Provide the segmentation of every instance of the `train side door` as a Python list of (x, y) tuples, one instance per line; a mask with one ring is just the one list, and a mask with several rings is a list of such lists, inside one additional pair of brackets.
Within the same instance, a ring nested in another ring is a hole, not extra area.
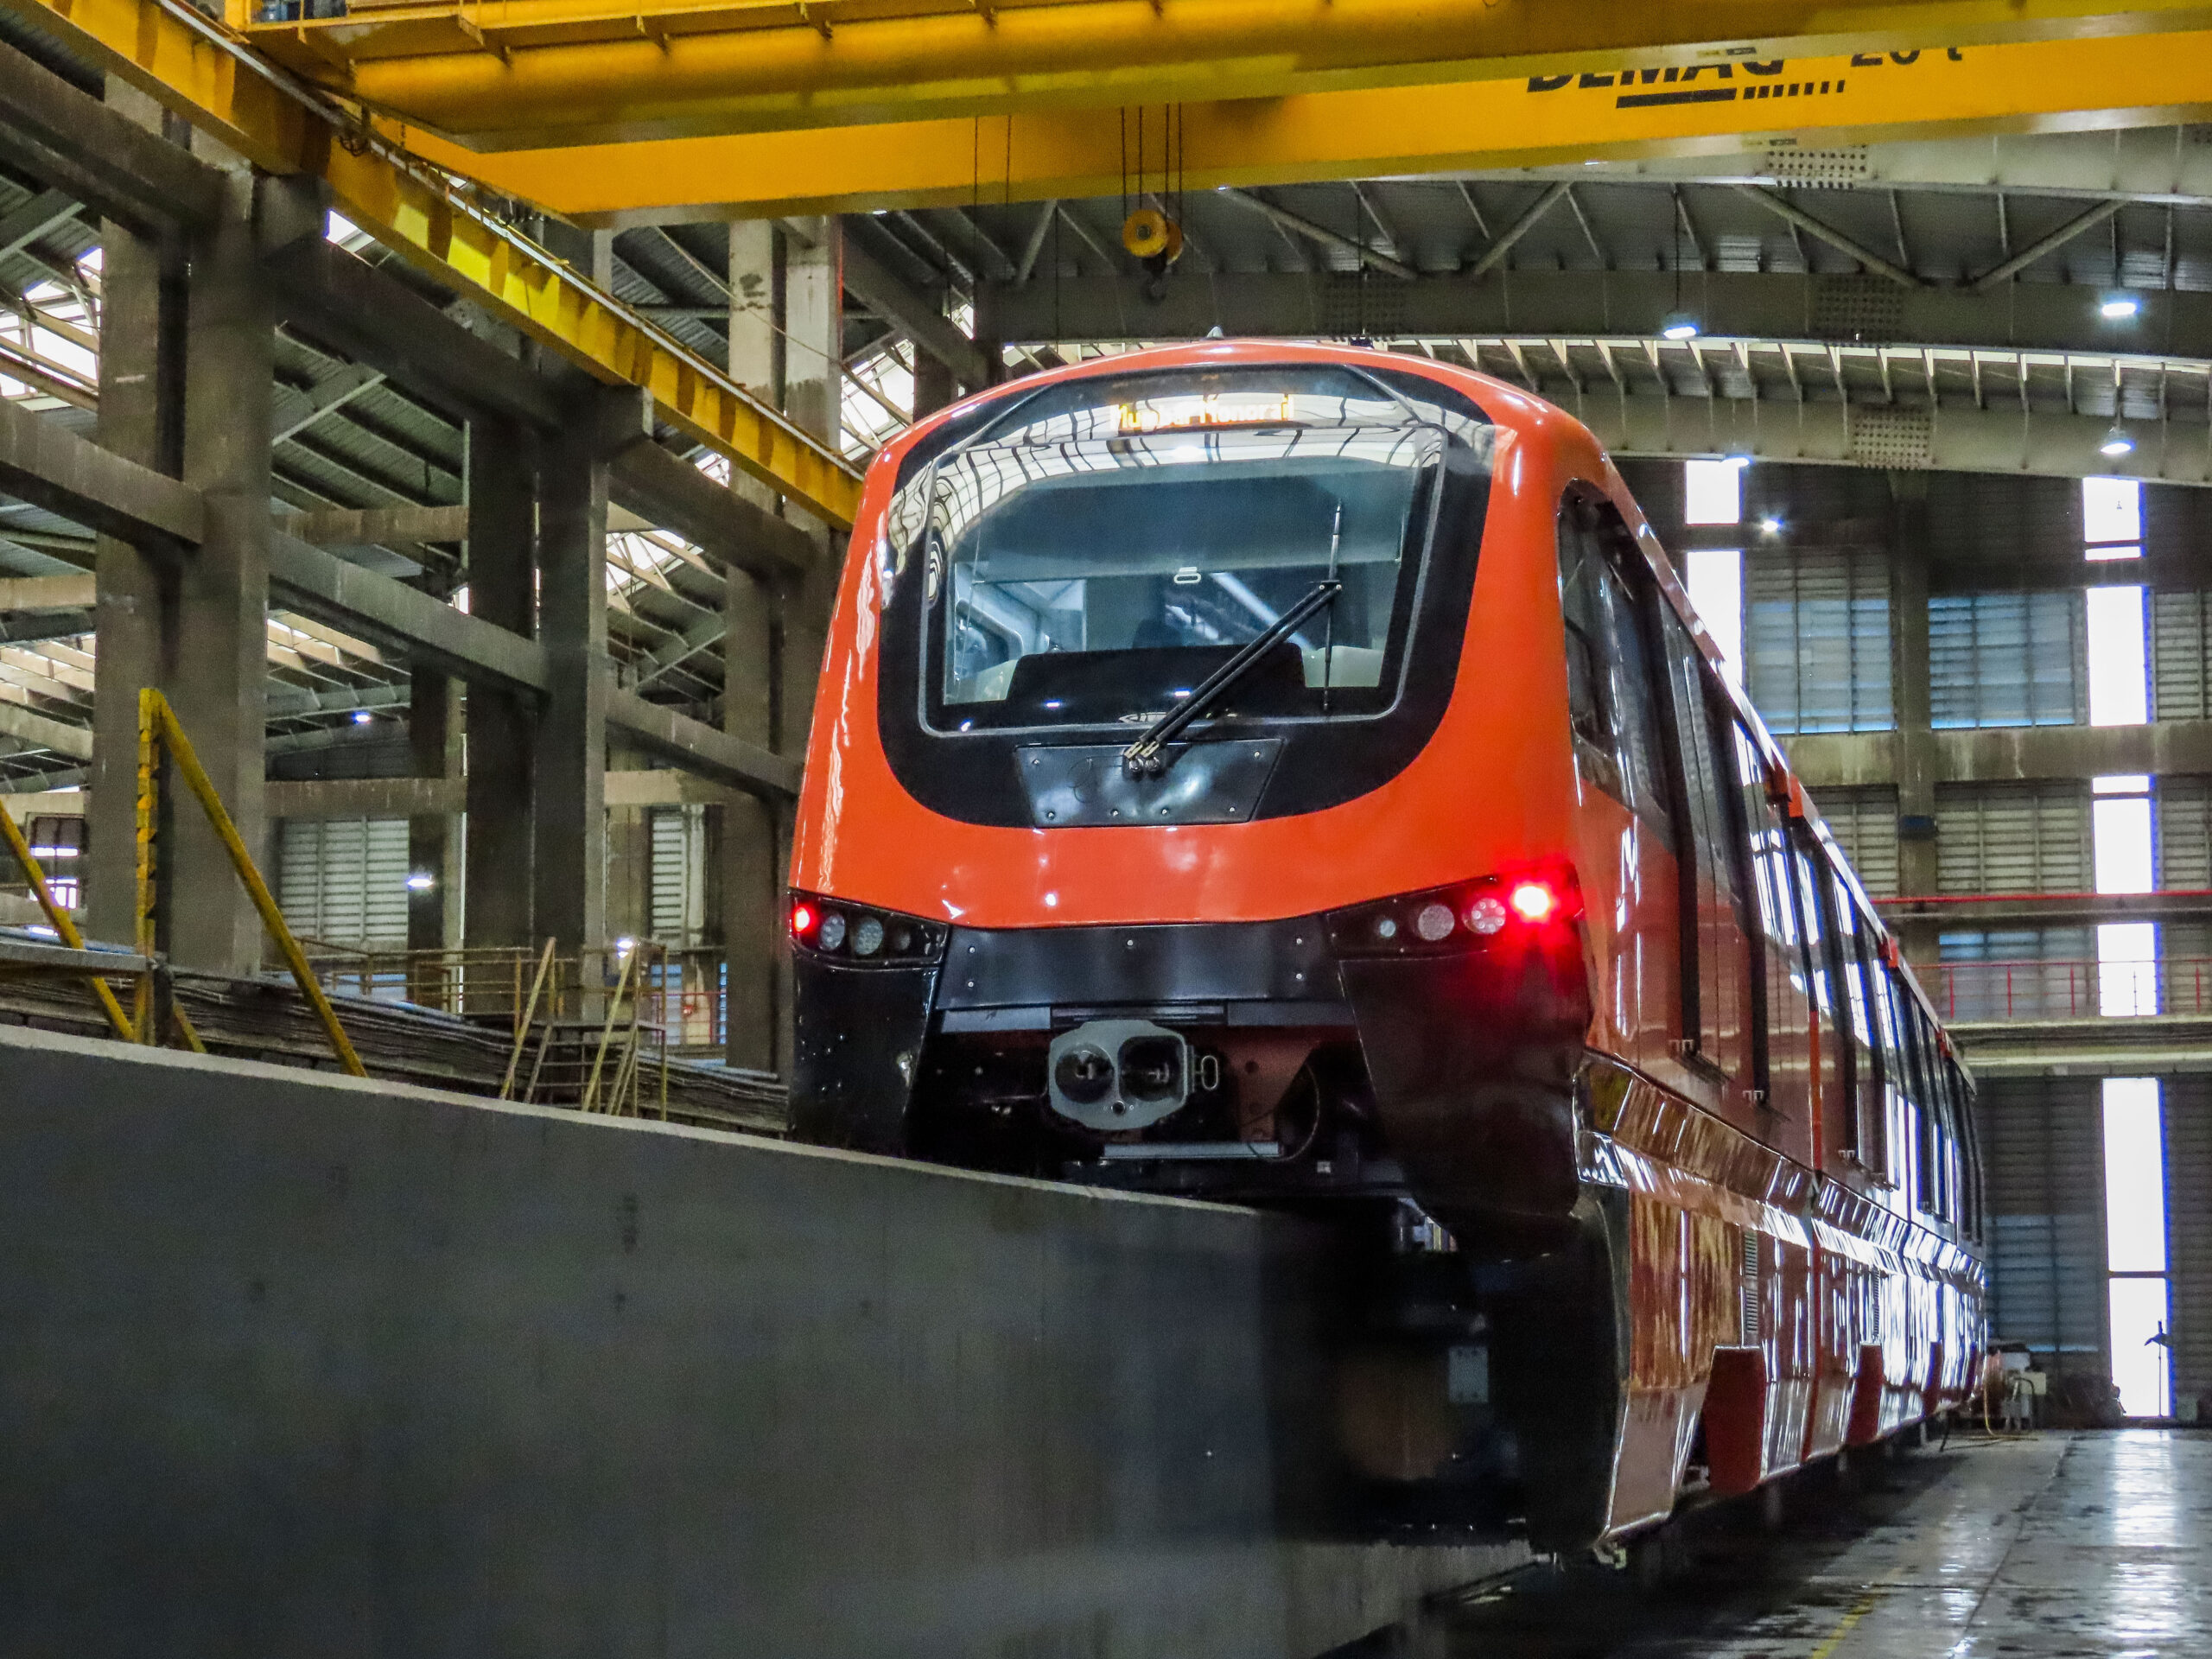
[(1728, 759), (1721, 749), (1710, 669), (1672, 607), (1659, 604), (1677, 814), (1686, 830), (1680, 839), (1690, 855), (1681, 860), (1682, 1042), (1684, 1058), (1718, 1089), (1723, 1109), (1742, 1122), (1757, 1090), (1754, 940), (1749, 903), (1745, 841)]

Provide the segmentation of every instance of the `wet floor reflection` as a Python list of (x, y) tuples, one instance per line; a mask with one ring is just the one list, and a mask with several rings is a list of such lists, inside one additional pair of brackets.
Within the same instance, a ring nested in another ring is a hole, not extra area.
[(2145, 1431), (1972, 1441), (1859, 1463), (1845, 1481), (1819, 1471), (1790, 1486), (1781, 1526), (1764, 1528), (1751, 1505), (1708, 1512), (1683, 1528), (1663, 1563), (1646, 1559), (1643, 1573), (1535, 1572), (1447, 1615), (1426, 1643), (1426, 1650), (1465, 1659), (2059, 1659), (2059, 1656), (2212, 1656), (2212, 1433)]

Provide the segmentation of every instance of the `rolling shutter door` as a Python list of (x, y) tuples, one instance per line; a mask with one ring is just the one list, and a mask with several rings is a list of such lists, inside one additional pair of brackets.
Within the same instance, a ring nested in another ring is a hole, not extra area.
[(2196, 1416), (2202, 1422), (2212, 1405), (2212, 1078), (2200, 1074), (2168, 1077), (2164, 1083), (2164, 1121), (2167, 1141), (2169, 1261), (2174, 1399), (2177, 1414), (2188, 1412), (2191, 1402), (2204, 1402)]
[(2084, 597), (2079, 589), (2042, 593), (1987, 593), (1932, 597), (1929, 605), (1931, 724), (1936, 729), (2080, 723), (2087, 719)]
[(2212, 789), (2202, 777), (2167, 777), (2156, 780), (2158, 884), (2162, 889), (2191, 891), (2212, 888)]
[(1746, 557), (1745, 645), (1748, 694), (1773, 732), (1783, 734), (1885, 730), (1894, 728), (1891, 660), (1890, 602), (1887, 563), (1879, 550), (1758, 550)]
[(703, 808), (696, 805), (655, 810), (651, 817), (650, 937), (672, 947), (696, 944), (703, 933), (704, 905)]
[(2089, 798), (2086, 785), (2075, 782), (1937, 786), (1938, 890), (1945, 894), (1994, 894), (2034, 893), (2082, 893), (2089, 890)]
[(2099, 1084), (2091, 1078), (1987, 1079), (1979, 1090), (1978, 1114), (1986, 1154), (1991, 1254), (1993, 1333), (1998, 1339), (2028, 1342), (2050, 1370), (2101, 1370), (2106, 1367)]
[(298, 936), (334, 944), (404, 949), (408, 939), (408, 823), (405, 819), (286, 820), (283, 825), (278, 873), (278, 900), (289, 925)]
[(2208, 633), (2205, 596), (2199, 592), (2158, 593), (2152, 597), (2152, 653), (2153, 718), (2160, 721), (2208, 717), (2205, 658), (2212, 648), (2212, 633)]
[(1893, 787), (1822, 790), (1814, 802), (1823, 821), (1830, 827), (1870, 896), (1893, 897), (1898, 891), (1897, 792)]

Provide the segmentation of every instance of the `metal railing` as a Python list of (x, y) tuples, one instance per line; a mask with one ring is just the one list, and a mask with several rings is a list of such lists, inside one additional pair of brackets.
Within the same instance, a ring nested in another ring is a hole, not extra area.
[(2043, 959), (1949, 962), (1919, 969), (1941, 1015), (1948, 1022), (1970, 1023), (2212, 1014), (2212, 957), (2191, 957), (2143, 961), (2113, 961)]
[(718, 1054), (725, 1045), (722, 950), (718, 947), (671, 948), (651, 940), (622, 941), (551, 958), (535, 1009), (530, 1007), (533, 986), (537, 986), (542, 950), (521, 947), (419, 950), (359, 947), (313, 939), (305, 942), (307, 957), (319, 981), (334, 994), (430, 1008), (492, 1026), (517, 1028), (527, 1011), (536, 1019), (581, 1020), (598, 1016), (607, 996), (623, 983), (629, 962), (643, 1021), (662, 1033), (677, 1054)]

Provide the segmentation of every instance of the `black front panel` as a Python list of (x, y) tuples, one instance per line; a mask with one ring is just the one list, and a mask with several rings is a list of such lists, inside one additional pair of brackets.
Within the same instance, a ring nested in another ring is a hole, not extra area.
[[(1189, 735), (1279, 741), (1281, 753), (1243, 817), (1266, 819), (1325, 810), (1376, 790), (1404, 770), (1422, 750), (1440, 723), (1456, 683), (1491, 486), (1488, 449), (1455, 442), (1444, 449), (1433, 499), (1425, 486), (1420, 512), (1427, 516), (1426, 563), (1402, 584), (1395, 640), (1382, 684), (1370, 690), (1345, 684), (1328, 713), (1289, 712), (1313, 701), (1300, 673), (1242, 683), (1223, 700), (1222, 717), (1198, 721)], [(1038, 821), (1021, 766), (1022, 753), (1041, 744), (1125, 745), (1139, 729), (1123, 716), (1156, 717), (1168, 703), (1130, 709), (1127, 696), (1106, 696), (1086, 678), (1097, 671), (1074, 652), (1022, 663), (1005, 704), (959, 705), (925, 716), (925, 654), (931, 606), (921, 560), (889, 584), (879, 639), (879, 728), (887, 760), (901, 787), (931, 810), (965, 823), (1027, 828)], [(1362, 365), (1359, 376), (1487, 425), (1487, 417), (1464, 395), (1426, 378)], [(901, 464), (900, 486), (980, 429), (980, 423), (919, 448)], [(1192, 683), (1214, 664), (1204, 652), (1192, 652)]]
[(936, 965), (863, 968), (836, 965), (804, 950), (795, 953), (795, 1048), (790, 1092), (792, 1129), (797, 1138), (811, 1142), (891, 1154), (905, 1153), (907, 1110), (918, 1068), (938, 971)]
[(1124, 744), (1031, 747), (1020, 751), (1020, 772), (1033, 822), (1039, 828), (1230, 823), (1249, 820), (1281, 752), (1281, 738), (1169, 745), (1167, 767), (1159, 774), (1134, 773), (1123, 765)]
[(1343, 994), (1319, 917), (1278, 922), (951, 931), (938, 1006), (944, 1011), (1149, 1007), (1172, 1004), (1225, 1006), (1261, 1001), (1290, 1004), (1339, 1003)]

